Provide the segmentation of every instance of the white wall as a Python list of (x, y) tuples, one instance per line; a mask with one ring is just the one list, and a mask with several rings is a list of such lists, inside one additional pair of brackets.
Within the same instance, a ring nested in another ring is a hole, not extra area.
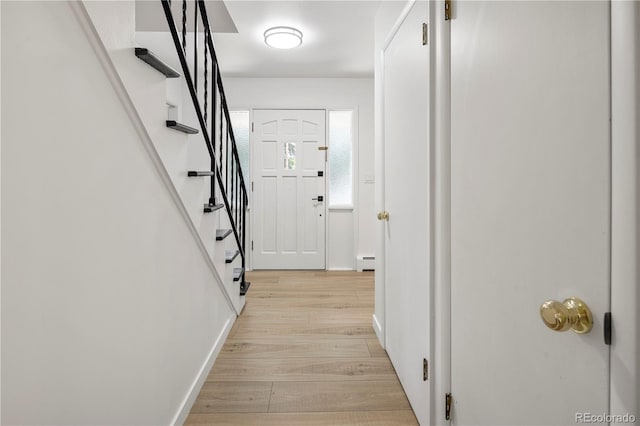
[(375, 248), (375, 238), (374, 183), (365, 183), (366, 177), (374, 175), (373, 106), (373, 79), (321, 78), (222, 78), (230, 108), (267, 108), (284, 109), (307, 108), (332, 109), (357, 109), (358, 135), (355, 163), (356, 180), (355, 195), (355, 211), (328, 210), (328, 269), (355, 269), (355, 260), (357, 255), (373, 255)]
[(112, 74), (98, 60), (107, 57), (91, 44), (75, 13), (83, 7), (75, 2), (2, 2), (2, 195), (2, 424), (167, 424), (178, 419), (201, 375), (223, 340), (236, 315), (217, 282), (213, 269), (169, 180), (141, 126), (128, 111)]

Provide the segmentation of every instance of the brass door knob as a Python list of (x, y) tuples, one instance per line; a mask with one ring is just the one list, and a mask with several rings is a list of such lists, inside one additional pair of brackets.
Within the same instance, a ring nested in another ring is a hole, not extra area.
[(382, 211), (384, 212), (379, 212), (377, 215), (378, 220), (389, 220), (389, 213), (386, 211)]
[(581, 300), (575, 297), (570, 297), (561, 302), (553, 300), (545, 301), (540, 307), (540, 315), (544, 324), (552, 330), (561, 332), (570, 329), (579, 334), (587, 333), (592, 329), (593, 323), (593, 319), (592, 314), (588, 306)]

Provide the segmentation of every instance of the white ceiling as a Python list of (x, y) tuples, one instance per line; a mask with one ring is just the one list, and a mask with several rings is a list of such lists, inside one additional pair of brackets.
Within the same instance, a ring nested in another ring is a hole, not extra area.
[[(355, 1), (345, 0), (337, 1), (299, 0), (277, 1), (265, 0), (259, 1), (225, 0), (226, 7), (238, 33), (216, 33), (214, 37), (216, 49), (223, 75), (233, 77), (372, 77), (374, 65), (374, 27), (375, 15), (382, 1), (359, 0)], [(302, 46), (289, 50), (278, 50), (264, 45), (263, 33), (267, 28), (284, 25), (294, 27), (304, 32)], [(210, 20), (215, 21), (215, 17), (210, 15)]]

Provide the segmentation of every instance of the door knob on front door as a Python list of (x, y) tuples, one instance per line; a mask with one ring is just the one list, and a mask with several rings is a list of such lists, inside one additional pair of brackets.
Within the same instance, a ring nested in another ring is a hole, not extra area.
[(388, 221), (389, 219), (389, 213), (386, 211), (382, 211), (384, 212), (379, 212), (377, 215), (378, 220), (384, 220)]
[(312, 198), (313, 201), (322, 202), (323, 202), (323, 196), (319, 196)]
[(549, 328), (555, 331), (566, 331), (570, 329), (579, 334), (587, 333), (592, 329), (593, 323), (593, 319), (592, 314), (588, 306), (581, 300), (575, 297), (570, 297), (561, 302), (553, 300), (545, 301), (540, 307), (540, 315), (544, 324)]

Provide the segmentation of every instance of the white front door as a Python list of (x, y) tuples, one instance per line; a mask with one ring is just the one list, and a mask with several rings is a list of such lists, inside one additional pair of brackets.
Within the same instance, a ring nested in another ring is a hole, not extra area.
[[(452, 223), (451, 390), (453, 398), (452, 423), (459, 425), (570, 425), (586, 419), (582, 413), (601, 415), (607, 412), (609, 380), (609, 348), (603, 340), (603, 315), (609, 310), (610, 268), (610, 176), (609, 3), (600, 1), (508, 2), (482, 1), (456, 1), (451, 27), (451, 93)], [(546, 300), (561, 300), (577, 296), (591, 308), (595, 324), (590, 334), (552, 331), (542, 323), (538, 307)]]
[(429, 129), (429, 47), (422, 42), (422, 28), (428, 17), (427, 2), (417, 1), (413, 6), (384, 51), (384, 166), (385, 188), (392, 189), (385, 191), (384, 206), (389, 215), (385, 231), (385, 347), (418, 420), (423, 424), (429, 424), (429, 382), (423, 379), (423, 362), (430, 359), (430, 335), (429, 328), (430, 306), (430, 243), (431, 239), (429, 205), (430, 168)]
[(252, 213), (254, 226), (252, 235), (253, 259), (253, 269), (325, 269), (325, 177), (326, 151), (322, 150), (325, 146), (325, 110), (254, 110), (253, 129), (253, 167), (254, 185)]

